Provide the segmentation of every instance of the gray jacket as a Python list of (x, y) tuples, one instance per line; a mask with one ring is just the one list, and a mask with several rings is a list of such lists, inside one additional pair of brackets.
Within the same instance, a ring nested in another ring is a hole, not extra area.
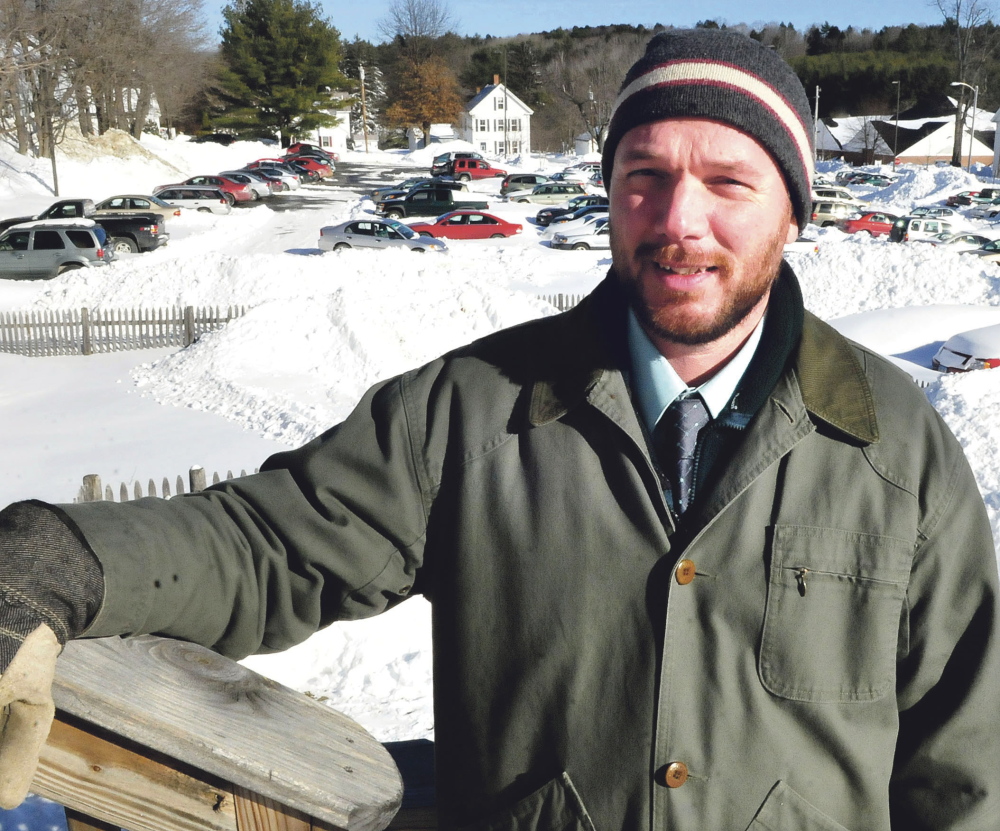
[(260, 473), (181, 499), (64, 506), (103, 563), (106, 603), (88, 634), (159, 632), (207, 644), (231, 655), (284, 648), (334, 620), (372, 615), (419, 591), (433, 603), (438, 804), (443, 825), (495, 829), (658, 831), (997, 829), (1000, 824), (1000, 650), (997, 643), (997, 565), (984, 507), (960, 447), (915, 385), (885, 360), (849, 342), (808, 313), (799, 350), (700, 508), (699, 527), (679, 562), (671, 550), (672, 525), (624, 379), (620, 353), (603, 333), (623, 302), (609, 281), (569, 313), (506, 330), (372, 389), (346, 421), (299, 450), (273, 456)]

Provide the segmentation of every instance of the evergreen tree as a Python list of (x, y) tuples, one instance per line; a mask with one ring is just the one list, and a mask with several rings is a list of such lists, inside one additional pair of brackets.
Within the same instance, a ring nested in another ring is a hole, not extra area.
[(221, 81), (226, 108), (218, 123), (242, 132), (260, 135), (279, 133), (284, 146), (293, 138), (303, 137), (318, 127), (335, 125), (339, 120), (325, 112), (333, 107), (329, 94), (332, 89), (344, 87), (347, 82), (339, 70), (340, 50), (340, 33), (306, 0), (236, 0), (223, 10), (225, 23), (222, 30), (221, 54), (224, 64)]

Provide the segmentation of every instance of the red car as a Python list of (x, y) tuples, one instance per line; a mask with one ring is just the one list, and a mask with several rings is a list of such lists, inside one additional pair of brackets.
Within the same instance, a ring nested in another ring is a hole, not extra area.
[(223, 176), (214, 175), (212, 176), (196, 176), (177, 184), (160, 186), (154, 189), (154, 194), (165, 188), (169, 188), (191, 185), (213, 187), (223, 192), (230, 204), (237, 202), (253, 201), (255, 197), (253, 192), (249, 185), (241, 183)]
[(466, 210), (458, 210), (444, 214), (432, 222), (413, 223), (410, 228), (422, 235), (438, 238), (467, 239), (506, 238), (522, 232), (522, 226), (480, 211)]
[(502, 169), (493, 167), (485, 160), (479, 159), (456, 158), (449, 167), (450, 176), (460, 181), (507, 176), (507, 171)]
[(290, 145), (286, 150), (286, 155), (308, 155), (321, 160), (328, 159), (335, 162), (339, 160), (339, 154), (324, 149), (312, 144), (301, 142), (297, 142)]
[(842, 219), (837, 223), (839, 228), (846, 233), (864, 233), (875, 237), (888, 235), (898, 217), (892, 214), (877, 212), (866, 212), (860, 217), (852, 219)]
[(333, 169), (330, 165), (315, 157), (304, 155), (286, 155), (285, 162), (295, 162), (303, 166), (308, 170), (318, 173), (320, 178), (329, 178), (333, 176)]

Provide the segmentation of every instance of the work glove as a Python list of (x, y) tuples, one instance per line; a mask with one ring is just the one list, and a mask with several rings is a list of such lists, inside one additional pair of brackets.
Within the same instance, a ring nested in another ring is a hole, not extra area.
[(27, 636), (0, 679), (0, 809), (15, 809), (26, 797), (37, 767), (41, 749), (47, 739), (55, 711), (52, 695), (52, 688), (57, 657), (62, 647), (51, 628), (43, 623)]
[(57, 655), (66, 641), (81, 634), (96, 615), (103, 599), (103, 575), (97, 558), (58, 510), (40, 503), (26, 502), (12, 505), (0, 512), (0, 808), (14, 808), (24, 799), (37, 766), (38, 754), (48, 735), (54, 712), (51, 690)]

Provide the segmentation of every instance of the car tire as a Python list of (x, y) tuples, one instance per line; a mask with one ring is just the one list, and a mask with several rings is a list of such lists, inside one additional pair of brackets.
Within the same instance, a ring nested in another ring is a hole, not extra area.
[(206, 207), (198, 207), (196, 211), (201, 212), (211, 213), (211, 209)]
[(489, 238), (494, 239), (501, 239), (505, 238), (505, 234), (496, 233), (498, 234), (494, 234)]
[(348, 243), (343, 242), (339, 242), (334, 245), (333, 249), (334, 251), (347, 250), (352, 248)]
[(414, 253), (425, 253), (425, 249), (421, 248), (417, 247), (419, 248), (415, 248), (411, 249)]
[(386, 217), (391, 219), (400, 220), (403, 218), (403, 212), (398, 210), (390, 210), (385, 213)]
[(590, 246), (586, 243), (582, 242), (578, 242), (572, 246), (572, 250), (590, 250)]
[(434, 238), (433, 234), (427, 231), (421, 231), (419, 234), (420, 237)]
[(468, 174), (461, 174), (457, 177), (458, 181), (464, 182), (468, 182), (471, 180), (471, 176)]
[(517, 199), (516, 202), (520, 204), (529, 204), (531, 200), (525, 199)]
[(126, 237), (117, 237), (109, 239), (109, 246), (116, 254), (129, 253), (138, 253), (139, 249), (135, 241)]

